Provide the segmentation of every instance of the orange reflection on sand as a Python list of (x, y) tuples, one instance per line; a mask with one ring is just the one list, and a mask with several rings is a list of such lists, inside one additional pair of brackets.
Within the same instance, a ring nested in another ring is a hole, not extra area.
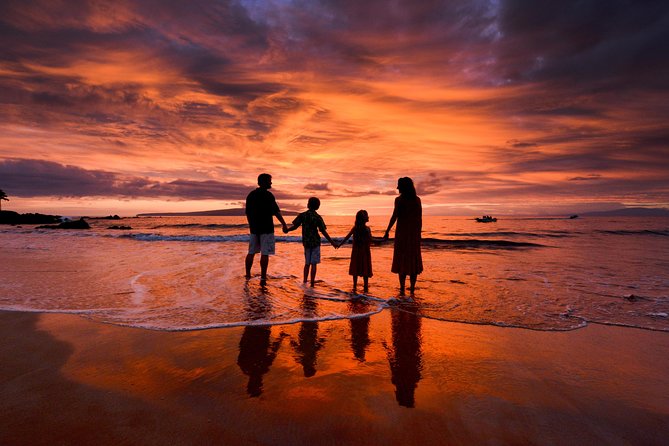
[[(98, 324), (67, 315), (40, 315), (38, 329), (70, 345), (68, 356), (55, 362), (70, 388), (79, 382), (78, 396), (116, 401), (120, 424), (125, 426), (125, 410), (135, 410), (135, 400), (145, 401), (151, 411), (168, 410), (173, 424), (188, 424), (201, 419), (245, 434), (296, 439), (315, 432), (362, 444), (374, 437), (376, 444), (394, 444), (399, 437), (408, 442), (417, 429), (424, 441), (449, 440), (475, 443), (487, 438), (503, 438), (513, 443), (520, 439), (559, 438), (597, 438), (602, 429), (617, 438), (624, 438), (635, 425), (645, 427), (636, 434), (653, 439), (660, 421), (669, 415), (658, 387), (666, 383), (665, 360), (654, 367), (648, 359), (667, 346), (665, 335), (646, 331), (596, 326), (573, 332), (557, 333), (439, 322), (419, 317), (404, 304), (374, 316), (360, 326), (347, 320), (318, 323), (317, 334), (323, 345), (311, 356), (304, 337), (306, 328), (300, 324), (266, 327), (271, 348), (251, 353), (261, 359), (278, 344), (273, 361), (259, 368), (263, 381), (256, 394), (248, 393), (248, 377), (239, 365), (244, 328), (182, 333), (163, 333)], [(304, 355), (312, 357), (314, 375), (304, 376)], [(530, 426), (518, 422), (529, 418), (538, 422)], [(76, 412), (83, 419), (90, 415)], [(571, 428), (562, 433), (565, 423)]]

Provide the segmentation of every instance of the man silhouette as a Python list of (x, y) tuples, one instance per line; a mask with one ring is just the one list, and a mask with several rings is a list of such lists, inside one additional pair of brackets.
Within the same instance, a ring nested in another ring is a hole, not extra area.
[(275, 245), (273, 217), (276, 216), (286, 233), (287, 227), (274, 196), (269, 190), (272, 184), (272, 176), (266, 173), (258, 175), (258, 188), (250, 192), (247, 197), (245, 211), (249, 225), (250, 231), (249, 250), (245, 260), (246, 274), (247, 279), (251, 277), (251, 269), (255, 254), (260, 253), (261, 278), (260, 285), (266, 285), (269, 255), (275, 255)]

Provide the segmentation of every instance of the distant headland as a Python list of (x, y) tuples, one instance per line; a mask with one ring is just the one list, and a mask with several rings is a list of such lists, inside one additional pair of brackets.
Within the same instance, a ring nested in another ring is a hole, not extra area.
[(604, 216), (629, 216), (652, 217), (669, 217), (669, 209), (665, 208), (650, 208), (633, 207), (629, 208), (624, 208), (606, 211), (598, 211), (581, 213), (580, 215), (589, 217)]
[[(225, 209), (191, 212), (172, 212), (150, 213), (145, 213), (137, 214), (137, 217), (153, 217), (176, 216), (241, 216), (241, 217), (245, 216), (245, 208), (232, 208), (230, 209)], [(280, 212), (284, 215), (297, 215), (297, 212), (283, 210)]]

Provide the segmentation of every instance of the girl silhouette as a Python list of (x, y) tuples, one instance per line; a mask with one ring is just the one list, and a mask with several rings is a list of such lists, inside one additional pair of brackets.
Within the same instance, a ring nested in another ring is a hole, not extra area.
[(368, 279), (373, 276), (372, 270), (371, 251), (370, 247), (372, 239), (371, 230), (366, 224), (369, 220), (368, 214), (366, 210), (359, 210), (356, 215), (355, 223), (353, 227), (339, 245), (343, 245), (353, 234), (353, 244), (349, 269), (349, 273), (353, 278), (353, 289), (355, 293), (357, 286), (358, 276), (362, 276), (364, 285), (363, 292), (368, 293)]

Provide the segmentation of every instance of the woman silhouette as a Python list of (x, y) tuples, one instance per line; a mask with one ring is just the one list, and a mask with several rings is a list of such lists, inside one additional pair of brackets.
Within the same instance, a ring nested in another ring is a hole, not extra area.
[(391, 228), (397, 221), (397, 226), (395, 234), (393, 259), (391, 271), (398, 274), (400, 286), (400, 294), (405, 295), (405, 279), (408, 274), (410, 278), (410, 293), (414, 292), (417, 277), (423, 270), (421, 247), (422, 211), (421, 201), (417, 194), (412, 180), (408, 177), (403, 177), (398, 180), (398, 188), (400, 196), (395, 199), (394, 210), (383, 239), (388, 239)]

